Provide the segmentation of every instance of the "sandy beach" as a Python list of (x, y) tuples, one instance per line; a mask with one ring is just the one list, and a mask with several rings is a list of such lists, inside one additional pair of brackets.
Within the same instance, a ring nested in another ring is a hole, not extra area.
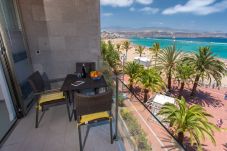
[[(135, 52), (135, 50), (137, 46), (137, 45), (130, 43), (130, 47), (127, 54), (127, 60), (125, 61), (133, 61), (135, 57), (136, 57), (140, 56)], [(129, 40), (127, 39), (120, 38), (116, 39), (109, 39), (104, 41), (109, 41), (109, 40), (114, 44), (123, 44), (123, 42)], [(146, 57), (152, 60), (152, 58), (154, 58), (149, 50), (150, 49), (146, 47), (145, 50), (145, 52), (142, 56)], [(122, 48), (119, 50), (124, 54), (125, 54), (125, 50)]]
[[(135, 50), (137, 46), (137, 45), (131, 43), (130, 46), (130, 47), (128, 51), (127, 57), (127, 61), (133, 61), (134, 59), (134, 58), (139, 56), (135, 51)], [(118, 38), (116, 39), (105, 39), (104, 41), (106, 42), (110, 40), (113, 44), (123, 44), (123, 42), (128, 40), (129, 39), (122, 38)], [(145, 52), (142, 56), (146, 57), (150, 59), (151, 59), (151, 64), (152, 64), (155, 57), (153, 56), (151, 52), (150, 52), (148, 47), (145, 48)], [(225, 76), (224, 78), (223, 76), (222, 83), (221, 87), (227, 88), (227, 76)], [(227, 59), (218, 58), (226, 64), (227, 67)], [(125, 54), (125, 51), (122, 47), (120, 50), (123, 53), (121, 54)], [(210, 82), (206, 82), (207, 84)]]
[[(222, 84), (220, 88), (220, 89), (212, 87), (215, 82), (212, 80), (211, 84), (208, 86), (209, 81), (204, 81), (203, 83), (203, 87), (202, 85), (198, 87), (198, 90), (200, 90), (198, 94), (199, 97), (197, 97), (194, 99), (189, 99), (189, 104), (191, 103), (190, 102), (199, 104), (203, 106), (213, 117), (214, 118), (210, 118), (211, 123), (216, 123), (217, 119), (222, 118), (224, 121), (223, 127), (226, 128), (227, 126), (227, 121), (226, 117), (227, 109), (227, 103), (224, 99), (224, 95), (227, 90), (227, 76), (224, 76), (222, 80)], [(218, 150), (223, 150), (223, 145), (225, 145), (226, 141), (226, 131), (223, 131), (219, 132), (215, 132), (215, 134), (214, 135), (217, 143), (216, 147), (208, 140), (203, 141), (205, 150), (209, 151)], [(130, 48), (128, 51), (127, 57), (127, 61), (133, 61), (135, 57), (136, 57), (140, 56), (134, 52), (137, 46), (131, 43)], [(151, 59), (151, 64), (153, 63), (154, 58), (148, 48), (146, 48), (145, 52), (142, 56), (146, 57), (150, 59)], [(112, 43), (115, 44), (120, 44), (129, 39), (111, 39)], [(191, 94), (188, 94), (191, 90), (191, 86), (185, 88), (186, 98)], [(144, 113), (144, 109), (139, 112), (140, 115), (141, 113), (143, 117), (144, 117), (148, 116)], [(227, 65), (227, 59), (224, 59), (218, 58), (222, 61)], [(125, 50), (121, 47), (121, 53), (125, 55)], [(154, 126), (154, 124), (150, 123), (148, 122), (150, 121), (145, 121), (150, 124), (148, 125), (150, 126)], [(134, 104), (138, 109), (139, 109), (138, 104)], [(149, 136), (151, 135), (149, 131), (146, 132)], [(148, 139), (153, 141), (153, 136)], [(156, 130), (159, 130), (159, 128), (155, 127)], [(143, 129), (146, 131), (146, 128)], [(144, 125), (141, 126), (144, 127)]]

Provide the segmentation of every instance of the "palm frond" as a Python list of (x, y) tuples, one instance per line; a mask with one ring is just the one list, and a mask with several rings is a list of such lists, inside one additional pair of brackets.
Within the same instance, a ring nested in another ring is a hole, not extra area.
[(206, 110), (199, 105), (194, 105), (188, 106), (184, 98), (180, 99), (182, 100), (177, 100), (177, 104), (176, 105), (168, 103), (164, 104), (157, 115), (161, 115), (165, 118), (163, 120), (168, 122), (169, 121), (175, 129), (175, 134), (181, 133), (186, 134), (187, 132), (191, 143), (196, 143), (200, 148), (201, 146), (201, 140), (208, 138), (212, 141), (213, 144), (217, 143), (216, 142), (213, 136), (214, 130), (220, 130), (214, 124), (209, 122), (208, 117), (212, 117), (211, 115), (206, 112)]

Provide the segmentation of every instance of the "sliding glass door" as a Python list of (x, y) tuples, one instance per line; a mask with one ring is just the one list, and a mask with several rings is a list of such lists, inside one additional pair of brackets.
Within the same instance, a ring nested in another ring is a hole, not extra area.
[(26, 114), (32, 103), (31, 91), (32, 92), (30, 85), (28, 83), (27, 78), (32, 72), (32, 66), (28, 58), (29, 55), (27, 55), (28, 50), (26, 42), (22, 31), (22, 27), (16, 5), (16, 1), (14, 0), (0, 0), (0, 20), (1, 32), (4, 43), (6, 50), (7, 60), (9, 63), (10, 72), (11, 80), (13, 83), (14, 91), (16, 91), (16, 96), (18, 101), (19, 101), (23, 114)]
[[(2, 62), (0, 62), (0, 140), (2, 140), (2, 139), (15, 121), (16, 119), (16, 115), (14, 107), (13, 102), (7, 81), (5, 75), (3, 68)], [(0, 52), (2, 51), (1, 49)], [(2, 56), (2, 53), (1, 54)]]

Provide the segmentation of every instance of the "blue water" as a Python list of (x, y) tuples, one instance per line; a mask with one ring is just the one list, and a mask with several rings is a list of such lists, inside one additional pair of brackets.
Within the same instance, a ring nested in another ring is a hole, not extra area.
[[(199, 47), (204, 46), (209, 46), (214, 54), (215, 55), (218, 57), (222, 58), (227, 59), (227, 38), (177, 38), (176, 37), (175, 42), (177, 49), (178, 49), (185, 52), (190, 52), (197, 51)], [(133, 44), (146, 46), (149, 47), (150, 47), (156, 42), (160, 43), (161, 48), (164, 48), (174, 44), (174, 43), (173, 39), (169, 38), (140, 38), (134, 37), (136, 38), (131, 38), (130, 40)]]

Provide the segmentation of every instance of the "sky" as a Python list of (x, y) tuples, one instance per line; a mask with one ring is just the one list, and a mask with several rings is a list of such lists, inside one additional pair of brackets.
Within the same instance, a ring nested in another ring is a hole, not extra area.
[(167, 27), (177, 29), (183, 29), (197, 31), (208, 31), (212, 32), (216, 31), (221, 32), (227, 32), (227, 0), (101, 0), (101, 28), (112, 27), (136, 28), (147, 27)]

